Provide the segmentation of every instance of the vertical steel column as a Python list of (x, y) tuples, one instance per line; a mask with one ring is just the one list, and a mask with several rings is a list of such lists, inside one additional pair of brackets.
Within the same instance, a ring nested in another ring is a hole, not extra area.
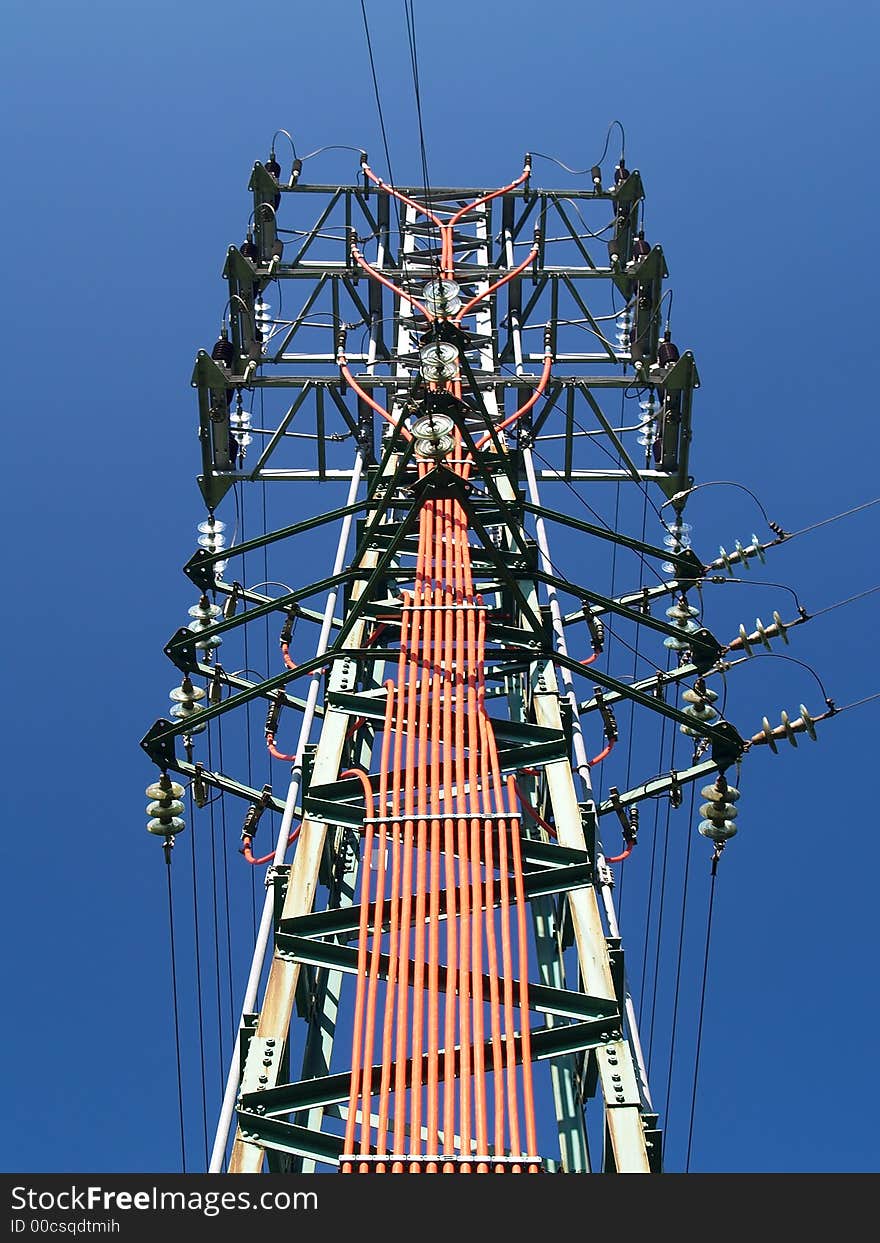
[[(239, 1084), (241, 1026), (245, 1015), (254, 1012), (267, 949), (273, 929), (274, 915), (274, 891), (270, 883), (265, 898), (243, 1002), (238, 1032), (233, 1050), (209, 1166), (209, 1172), (222, 1172)], [(283, 814), (276, 845), (273, 868), (283, 863), (292, 821), (301, 786), (303, 753), (311, 731), (320, 690), (320, 679), (312, 678), (308, 693)], [(315, 655), (320, 656), (328, 646), (338, 592), (334, 590), (328, 595)], [(338, 573), (343, 567), (353, 516), (347, 515), (343, 521), (337, 546), (333, 574)], [(353, 468), (346, 504), (352, 504), (359, 488), (364, 463), (362, 454), (358, 453)]]

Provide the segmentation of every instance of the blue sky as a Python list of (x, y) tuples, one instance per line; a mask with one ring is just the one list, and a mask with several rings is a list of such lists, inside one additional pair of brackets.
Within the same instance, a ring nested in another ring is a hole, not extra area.
[[(3, 915), (8, 1083), (0, 1168), (10, 1171), (171, 1171), (180, 1169), (163, 864), (159, 844), (145, 833), (143, 788), (153, 775), (137, 741), (165, 707), (175, 677), (161, 649), (194, 600), (179, 567), (191, 556), (200, 506), (192, 360), (214, 341), (226, 294), (220, 276), (227, 245), (244, 237), (249, 170), (283, 126), (304, 152), (332, 142), (363, 146), (384, 167), (358, 2), (330, 0), (306, 12), (270, 0), (250, 11), (224, 1), (111, 5), (8, 0), (0, 59), (6, 105), (0, 112), (4, 158), (6, 484), (1, 494), (6, 548)], [(876, 350), (872, 254), (876, 193), (875, 6), (772, 3), (602, 6), (416, 2), (429, 175), (447, 184), (501, 184), (518, 171), (524, 150), (547, 152), (580, 169), (595, 162), (612, 118), (625, 126), (627, 163), (644, 177), (650, 240), (662, 243), (669, 264), (677, 344), (694, 351), (702, 382), (695, 404), (692, 468), (698, 481), (739, 479), (789, 531), (876, 497), (877, 430), (870, 370)], [(820, 726), (820, 742), (746, 757), (739, 834), (724, 854), (718, 879), (690, 1167), (695, 1171), (877, 1171), (877, 1079), (866, 1071), (876, 1032), (876, 810), (872, 787), (878, 702)], [(755, 577), (791, 586), (811, 613), (877, 583), (877, 507), (782, 546)], [(801, 626), (787, 652), (812, 667), (839, 706), (880, 689), (873, 640), (879, 595)], [(708, 884), (706, 842), (694, 843), (666, 1150), (671, 1169), (685, 1164)], [(396, 178), (415, 181), (421, 174), (402, 3), (368, 4)], [(802, 703), (819, 713), (823, 695), (809, 670), (766, 658), (731, 678), (728, 714), (744, 735)], [(671, 819), (654, 1038), (655, 1093), (665, 1100), (681, 875), (690, 825), (686, 807)], [(652, 996), (661, 855), (647, 916), (653, 838), (644, 832), (623, 884), (623, 926), (637, 989)], [(702, 489), (687, 510), (702, 557), (766, 531), (754, 501), (736, 488)], [(186, 889), (179, 914), (188, 1162), (199, 1168), (202, 1107)], [(794, 603), (785, 588), (727, 586), (710, 598), (709, 625), (723, 638)], [(246, 965), (251, 882), (235, 852), (239, 825), (230, 821), (228, 876), (235, 1005)], [(222, 975), (219, 1039), (213, 963), (204, 965), (207, 1117), (216, 1111), (230, 997)], [(349, 180), (357, 157), (336, 151), (306, 170), (323, 181)], [(581, 184), (553, 165), (535, 162), (542, 185)], [(33, 1080), (21, 1054), (40, 1046)]]

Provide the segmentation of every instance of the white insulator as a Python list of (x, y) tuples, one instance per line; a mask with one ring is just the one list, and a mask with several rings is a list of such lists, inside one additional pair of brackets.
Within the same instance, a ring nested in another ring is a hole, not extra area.
[(451, 342), (433, 341), (421, 348), (419, 352), (421, 368), (424, 379), (435, 382), (454, 378), (457, 372), (459, 354), (457, 348)]
[(716, 783), (702, 788), (701, 794), (707, 801), (700, 806), (700, 814), (703, 818), (698, 828), (700, 834), (716, 842), (722, 842), (735, 835), (737, 831), (735, 821), (738, 815), (738, 810), (734, 805), (740, 798), (740, 791), (731, 785), (721, 789)]
[(739, 801), (740, 797), (740, 791), (735, 787), (729, 785), (724, 789), (720, 789), (716, 783), (702, 788), (699, 792), (703, 798), (709, 800), (712, 804), (729, 803), (733, 804)]
[(435, 315), (448, 316), (456, 314), (461, 308), (460, 287), (456, 282), (448, 280), (434, 280), (425, 285), (422, 296), (426, 305)]
[(454, 425), (452, 418), (447, 415), (438, 413), (425, 415), (417, 419), (412, 426), (413, 435), (417, 438), (433, 439), (448, 435), (453, 431)]
[[(708, 704), (704, 702), (685, 709), (684, 714), (703, 724), (709, 724), (719, 716), (718, 712)], [(682, 723), (679, 727), (681, 733), (693, 737), (700, 736), (701, 732)]]
[(778, 611), (773, 611), (773, 621), (776, 627), (778, 634), (786, 645), (791, 644), (787, 634), (788, 628), (783, 622)]
[(660, 410), (660, 404), (653, 397), (640, 403), (640, 408), (643, 412), (640, 430), (637, 439), (637, 443), (649, 449), (653, 446), (657, 434), (656, 417)]
[(798, 746), (796, 735), (789, 717), (786, 711), (782, 710), (780, 716), (782, 728), (789, 743), (794, 747)]
[(715, 691), (707, 686), (704, 690), (700, 691), (693, 689), (688, 689), (683, 693), (682, 698), (685, 702), (692, 704), (710, 704), (716, 702), (719, 696)]
[(263, 350), (267, 349), (268, 341), (274, 329), (274, 324), (270, 304), (260, 297), (256, 302), (254, 316), (255, 326), (260, 333)]
[(188, 609), (188, 615), (195, 619), (206, 622), (219, 617), (222, 611), (219, 605), (201, 601)]
[(454, 442), (451, 436), (443, 436), (439, 438), (416, 438), (414, 445), (415, 453), (422, 458), (437, 460), (442, 460), (454, 448)]
[(169, 698), (177, 704), (196, 704), (200, 701), (205, 698), (205, 691), (200, 687), (190, 682), (180, 687), (174, 687), (169, 694)]
[(183, 819), (178, 817), (173, 817), (167, 820), (159, 819), (152, 819), (148, 821), (147, 827), (147, 831), (154, 835), (167, 837), (175, 835), (183, 831), (185, 827), (185, 823)]
[[(197, 639), (195, 646), (197, 650), (205, 651), (217, 648), (222, 644), (222, 638), (218, 635), (212, 635), (202, 639)], [(187, 629), (197, 635), (202, 631), (209, 627), (209, 623), (198, 621), (194, 621), (188, 625)]]
[(727, 819), (721, 822), (706, 820), (701, 821), (698, 828), (700, 834), (716, 842), (726, 841), (737, 833), (738, 829), (731, 819)]
[[(205, 698), (205, 691), (199, 686), (195, 686), (187, 676), (180, 687), (174, 687), (168, 695), (174, 704), (170, 710), (170, 715), (173, 719), (184, 722), (204, 710), (200, 702)], [(198, 724), (189, 729), (190, 733), (204, 732), (205, 724)]]
[(184, 793), (184, 787), (178, 783), (168, 779), (166, 785), (159, 782), (151, 783), (145, 790), (146, 796), (152, 800), (155, 800), (167, 797), (174, 799), (181, 799)]
[(699, 625), (692, 619), (699, 614), (699, 610), (686, 602), (679, 601), (666, 610), (666, 615), (681, 633), (682, 637), (670, 636), (664, 640), (664, 646), (672, 650), (681, 651), (690, 646), (686, 636), (700, 630)]
[(245, 448), (252, 443), (253, 438), (250, 434), (252, 413), (242, 409), (238, 409), (230, 414), (230, 428), (232, 436), (241, 448)]
[(671, 526), (664, 537), (664, 545), (672, 549), (677, 552), (684, 548), (689, 548), (691, 545), (691, 538), (690, 533), (692, 529), (691, 524), (682, 522)]
[(182, 831), (185, 826), (181, 814), (184, 809), (181, 799), (184, 792), (183, 786), (170, 780), (167, 776), (163, 776), (160, 780), (148, 786), (145, 792), (150, 801), (147, 807), (147, 814), (151, 817), (147, 825), (147, 831), (158, 836), (171, 837)]
[(148, 815), (152, 817), (172, 817), (181, 815), (184, 810), (184, 805), (182, 801), (176, 800), (157, 800), (149, 803), (146, 810)]
[(767, 634), (763, 623), (760, 618), (756, 618), (755, 627), (755, 632), (763, 646), (768, 650), (772, 650), (770, 639)]
[(773, 735), (772, 728), (767, 717), (765, 715), (762, 719), (762, 727), (761, 734), (764, 738), (767, 744), (774, 753), (778, 754), (778, 749), (776, 745), (776, 741)]
[(698, 616), (700, 612), (698, 608), (684, 601), (679, 601), (674, 604), (665, 610), (666, 616), (676, 623), (683, 623), (687, 620)]
[[(198, 545), (212, 554), (222, 551), (226, 544), (224, 532), (227, 525), (217, 518), (211, 517), (198, 524)], [(220, 576), (228, 563), (223, 560), (213, 563), (214, 575)]]
[(616, 335), (618, 351), (625, 354), (629, 354), (631, 349), (631, 343), (630, 336), (632, 325), (632, 318), (628, 306), (617, 316), (616, 323)]
[(814, 721), (805, 706), (803, 704), (799, 705), (800, 717), (806, 732), (813, 741), (817, 741), (817, 738)]
[(197, 529), (200, 534), (223, 533), (226, 529), (226, 524), (221, 520), (213, 517), (202, 521), (198, 525)]

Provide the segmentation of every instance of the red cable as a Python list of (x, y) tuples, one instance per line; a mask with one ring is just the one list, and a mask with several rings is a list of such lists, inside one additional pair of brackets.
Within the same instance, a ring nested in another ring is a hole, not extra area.
[(466, 303), (457, 314), (453, 322), (459, 324), (463, 317), (488, 295), (498, 290), (523, 271), (532, 263), (538, 252), (538, 248), (534, 247), (523, 262), (508, 272), (503, 277)]
[[(340, 354), (339, 359), (341, 374), (359, 397), (397, 429), (397, 424), (384, 408), (371, 397), (355, 380), (350, 370), (344, 360), (344, 356)], [(412, 439), (412, 434), (404, 427), (402, 431), (405, 439)]]
[(439, 227), (443, 227), (443, 222), (428, 208), (407, 196), (390, 185), (382, 181), (370, 168), (367, 164), (362, 164), (363, 172), (378, 186), (401, 201), (413, 207), (432, 220)]
[(536, 810), (525, 795), (518, 784), (514, 780), (514, 787), (521, 804), (535, 822), (541, 827), (545, 829), (553, 838), (557, 837), (556, 829), (547, 822)]
[(580, 662), (582, 665), (586, 666), (590, 665), (596, 661), (601, 654), (601, 651), (596, 651), (590, 657), (585, 659)]
[(295, 755), (290, 755), (282, 753), (275, 748), (274, 743), (274, 734), (266, 734), (266, 742), (268, 751), (273, 758), (285, 761), (295, 762), (296, 758)]
[(591, 768), (606, 758), (614, 748), (616, 739), (610, 739), (602, 750), (593, 759), (588, 761), (588, 766)]
[[(274, 851), (262, 857), (254, 857), (252, 853), (252, 837), (246, 835), (243, 839), (244, 845), (240, 852), (243, 856), (246, 862), (254, 866), (266, 863), (274, 859), (275, 855)], [(287, 843), (288, 846), (297, 839), (300, 834), (301, 824), (289, 835)]]
[(356, 262), (370, 275), (376, 280), (420, 312), (429, 322), (433, 322), (435, 316), (420, 301), (390, 281), (368, 263), (359, 252), (356, 247), (352, 247), (351, 253)]
[(605, 858), (606, 863), (613, 863), (620, 862), (628, 858), (632, 851), (634, 844), (635, 843), (631, 842), (626, 845), (625, 849), (620, 855)]
[[(513, 423), (534, 406), (545, 389), (550, 373), (552, 365), (552, 356), (549, 352), (545, 354), (543, 371), (537, 387), (529, 399), (511, 415), (493, 428), (495, 434)], [(488, 432), (476, 443), (476, 448), (480, 449), (492, 438), (492, 434)]]
[(529, 169), (525, 168), (523, 172), (517, 179), (505, 186), (481, 197), (468, 204), (453, 215), (447, 223), (447, 227), (452, 226), (464, 215), (487, 202), (513, 190), (529, 177)]

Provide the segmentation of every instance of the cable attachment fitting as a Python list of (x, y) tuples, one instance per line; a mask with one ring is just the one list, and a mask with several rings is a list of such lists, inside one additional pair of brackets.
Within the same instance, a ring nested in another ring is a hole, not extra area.
[(804, 705), (799, 705), (800, 716), (791, 720), (784, 709), (780, 714), (781, 724), (772, 728), (766, 716), (762, 718), (762, 729), (751, 738), (752, 745), (768, 745), (773, 753), (778, 754), (777, 742), (785, 738), (792, 746), (797, 747), (797, 735), (804, 733), (813, 741), (817, 741), (816, 722), (830, 718), (837, 710), (832, 700), (826, 699), (828, 710), (817, 717), (812, 717)]
[(162, 773), (157, 782), (146, 787), (145, 793), (150, 800), (146, 810), (150, 818), (147, 825), (147, 831), (154, 835), (164, 837), (166, 841), (185, 829), (185, 823), (181, 816), (185, 806), (181, 800), (184, 792), (183, 786), (169, 778), (167, 773)]
[(267, 740), (272, 739), (273, 740), (277, 733), (283, 703), (280, 697), (276, 697), (270, 702), (265, 725), (265, 735)]
[[(718, 694), (706, 685), (705, 680), (701, 677), (696, 680), (692, 689), (685, 690), (682, 697), (688, 706), (682, 711), (700, 725), (710, 725), (720, 715), (712, 705), (718, 700)], [(679, 727), (681, 733), (691, 737), (698, 737), (702, 735), (703, 731), (681, 723)]]
[(624, 850), (617, 856), (606, 856), (606, 863), (620, 862), (626, 859), (630, 854), (637, 841), (639, 820), (639, 814), (637, 805), (633, 805), (628, 811), (623, 807), (617, 786), (610, 786), (609, 791), (609, 799), (621, 825), (624, 844)]
[(195, 805), (200, 809), (206, 806), (209, 800), (209, 791), (208, 786), (204, 778), (204, 768), (200, 761), (195, 764), (195, 769), (192, 780), (192, 792)]
[(268, 784), (263, 787), (259, 802), (252, 803), (245, 816), (241, 832), (241, 840), (250, 842), (255, 835), (259, 822), (271, 799), (272, 791), (272, 786)]
[(681, 807), (683, 800), (683, 790), (677, 774), (675, 770), (671, 770), (669, 776), (670, 785), (669, 788), (669, 796), (670, 804), (673, 809), (677, 809)]
[(226, 676), (223, 668), (219, 663), (215, 665), (208, 688), (208, 699), (211, 705), (216, 705), (222, 702), (223, 689), (224, 681)]
[(737, 833), (736, 819), (739, 813), (734, 805), (740, 798), (739, 790), (729, 785), (724, 775), (720, 773), (716, 782), (701, 789), (701, 796), (707, 801), (700, 806), (700, 813), (703, 818), (697, 829), (700, 834), (717, 843), (723, 843)]
[(287, 608), (286, 613), (286, 617), (281, 630), (279, 638), (279, 643), (283, 647), (291, 642), (296, 621), (301, 614), (300, 606), (295, 603)]
[(225, 602), (222, 611), (224, 620), (229, 620), (236, 614), (239, 601), (242, 599), (243, 591), (243, 585), (237, 581), (233, 581), (230, 593)]
[(745, 569), (751, 568), (749, 564), (751, 559), (757, 558), (762, 564), (766, 563), (764, 548), (757, 536), (753, 532), (751, 545), (744, 546), (738, 538), (735, 543), (734, 551), (728, 552), (722, 545), (719, 550), (719, 557), (709, 565), (708, 569), (725, 568), (731, 576), (734, 572), (734, 566), (741, 565)]
[(583, 601), (582, 607), (585, 620), (590, 633), (592, 651), (597, 655), (603, 651), (605, 639), (605, 627), (600, 617), (593, 613), (591, 605), (588, 601)]
[(594, 697), (602, 718), (604, 727), (604, 735), (607, 742), (612, 744), (618, 740), (619, 734), (615, 715), (612, 708), (605, 700), (603, 691), (601, 687), (595, 686), (594, 691)]

